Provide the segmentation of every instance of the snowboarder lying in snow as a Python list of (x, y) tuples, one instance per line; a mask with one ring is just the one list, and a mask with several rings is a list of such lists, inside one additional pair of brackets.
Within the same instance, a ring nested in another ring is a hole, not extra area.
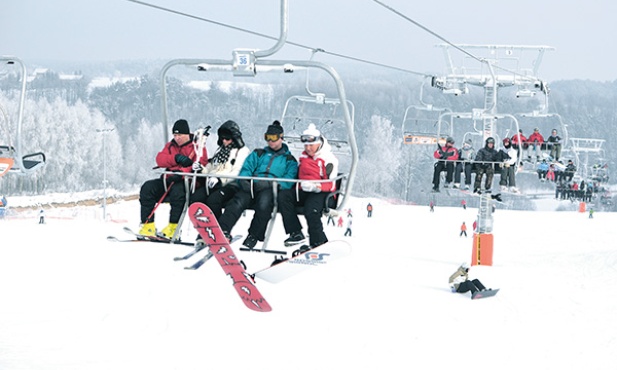
[(476, 292), (486, 290), (486, 288), (478, 279), (468, 280), (468, 276), (469, 268), (466, 264), (463, 264), (450, 276), (449, 281), (453, 292), (464, 293), (471, 291), (472, 295)]

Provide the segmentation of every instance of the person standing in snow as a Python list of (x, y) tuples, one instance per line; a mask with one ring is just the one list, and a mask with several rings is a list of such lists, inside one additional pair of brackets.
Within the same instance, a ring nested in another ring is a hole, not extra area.
[(41, 208), (39, 212), (39, 224), (45, 224), (45, 212), (43, 208)]
[(347, 228), (344, 234), (344, 236), (352, 236), (352, 228), (351, 230), (352, 224), (352, 218), (348, 218), (347, 224)]
[(465, 235), (466, 238), (467, 236), (467, 227), (465, 223), (466, 222), (463, 222), (460, 228), (461, 232), (460, 231), (459, 237), (461, 237), (461, 236)]
[(429, 204), (430, 210), (430, 212), (434, 212), (434, 202), (432, 201), (431, 200)]
[(367, 216), (368, 218), (372, 217), (372, 213), (373, 207), (371, 203), (369, 202), (367, 206)]

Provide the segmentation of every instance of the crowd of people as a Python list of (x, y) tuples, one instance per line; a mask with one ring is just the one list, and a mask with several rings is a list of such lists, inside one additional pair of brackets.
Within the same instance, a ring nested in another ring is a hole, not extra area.
[[(530, 136), (526, 137), (521, 129), (511, 137), (503, 138), (501, 148), (497, 150), (495, 140), (492, 136), (485, 140), (484, 146), (476, 152), (470, 139), (466, 140), (460, 149), (456, 149), (454, 140), (451, 136), (446, 139), (445, 145), (438, 144), (433, 156), (437, 160), (434, 166), (433, 181), (433, 192), (440, 192), (440, 183), (441, 173), (445, 172), (445, 188), (470, 190), (473, 182), (473, 193), (492, 192), (493, 180), (496, 173), (500, 175), (499, 181), (500, 191), (521, 194), (516, 184), (516, 175), (522, 168), (523, 162), (535, 163), (538, 179), (543, 182), (550, 181), (557, 184), (558, 198), (569, 199), (588, 199), (593, 193), (593, 186), (587, 186), (587, 190), (581, 195), (580, 190), (574, 188), (582, 186), (573, 181), (577, 169), (571, 159), (564, 165), (561, 159), (562, 147), (562, 139), (558, 134), (558, 130), (554, 129), (546, 140), (536, 127)], [(475, 178), (472, 182), (472, 173)], [(464, 175), (464, 184), (461, 182)]]
[[(242, 244), (248, 248), (254, 248), (259, 241), (264, 241), (267, 226), (274, 208), (273, 182), (259, 179), (278, 179), (277, 205), (283, 219), (284, 230), (289, 237), (284, 241), (289, 247), (306, 241), (296, 208), (300, 206), (308, 228), (308, 245), (302, 247), (307, 250), (328, 242), (321, 219), (329, 196), (337, 190), (338, 159), (334, 156), (327, 140), (312, 122), (300, 137), (305, 149), (297, 159), (284, 142), (284, 129), (278, 120), (267, 126), (264, 136), (265, 147), (250, 151), (245, 145), (239, 125), (229, 119), (218, 128), (218, 147), (210, 158), (204, 145), (196, 145), (196, 137), (190, 130), (187, 120), (180, 119), (174, 123), (172, 130), (173, 137), (156, 156), (157, 167), (165, 169), (167, 173), (158, 178), (146, 181), (140, 190), (141, 220), (140, 234), (146, 236), (161, 235), (170, 239), (174, 235), (185, 204), (186, 191), (190, 189), (189, 203), (202, 202), (211, 208), (225, 236), (231, 241), (231, 231), (239, 219), (247, 209), (253, 209), (254, 213), (247, 235)], [(153, 218), (156, 208), (162, 201), (170, 204), (169, 224), (158, 234)], [(185, 179), (182, 175), (187, 173), (204, 174), (208, 176), (187, 176), (189, 187), (185, 186)], [(347, 234), (351, 234), (351, 222), (349, 222)]]
[[(469, 190), (472, 183), (472, 174), (476, 174), (473, 184), (473, 193), (492, 192), (493, 177), (496, 173), (500, 174), (500, 181), (501, 191), (520, 192), (516, 186), (516, 167), (518, 160), (517, 150), (513, 149), (509, 138), (503, 139), (503, 147), (499, 151), (495, 147), (495, 140), (492, 136), (486, 139), (484, 147), (476, 152), (470, 140), (465, 141), (461, 149), (456, 149), (454, 138), (448, 137), (444, 146), (438, 144), (434, 156), (437, 161), (434, 166), (433, 181), (433, 192), (440, 192), (440, 182), (441, 172), (446, 171), (444, 187), (450, 188)], [(461, 186), (461, 179), (464, 174), (464, 186)], [(481, 186), (484, 179), (484, 187)]]

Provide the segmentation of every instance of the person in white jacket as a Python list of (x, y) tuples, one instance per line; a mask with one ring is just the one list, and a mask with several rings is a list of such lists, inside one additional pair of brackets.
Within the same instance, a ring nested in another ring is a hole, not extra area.
[(477, 279), (470, 280), (468, 275), (469, 269), (468, 265), (464, 263), (451, 275), (449, 279), (449, 283), (451, 287), (452, 292), (465, 293), (470, 291), (472, 295), (477, 292), (486, 290), (486, 287)]
[[(229, 119), (219, 127), (217, 134), (218, 134), (217, 149), (212, 157), (208, 159), (207, 165), (203, 167), (198, 163), (194, 164), (193, 170), (206, 174), (213, 175), (234, 176), (238, 175), (243, 164), (250, 152), (244, 143), (240, 129), (237, 123)], [(201, 202), (205, 204), (210, 208), (217, 219), (221, 216), (223, 207), (232, 198), (239, 188), (233, 178), (225, 177), (213, 176), (201, 179), (205, 181), (205, 186), (199, 187), (190, 197), (189, 203)]]
[(516, 181), (515, 177), (517, 169), (518, 151), (512, 147), (510, 139), (506, 137), (503, 140), (503, 147), (500, 151), (506, 154), (501, 157), (505, 159), (502, 165), (501, 172), (500, 185), (502, 191), (509, 191), (513, 193), (519, 193), (519, 191), (516, 187)]

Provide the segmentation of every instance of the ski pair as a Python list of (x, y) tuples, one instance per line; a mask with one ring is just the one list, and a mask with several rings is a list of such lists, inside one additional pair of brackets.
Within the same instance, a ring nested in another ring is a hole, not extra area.
[(194, 246), (194, 243), (187, 242), (183, 242), (179, 240), (174, 240), (161, 236), (145, 236), (135, 232), (128, 227), (124, 227), (123, 231), (135, 237), (134, 239), (120, 239), (114, 236), (108, 236), (107, 239), (108, 241), (119, 242), (151, 242), (171, 244), (175, 244), (189, 246)]

